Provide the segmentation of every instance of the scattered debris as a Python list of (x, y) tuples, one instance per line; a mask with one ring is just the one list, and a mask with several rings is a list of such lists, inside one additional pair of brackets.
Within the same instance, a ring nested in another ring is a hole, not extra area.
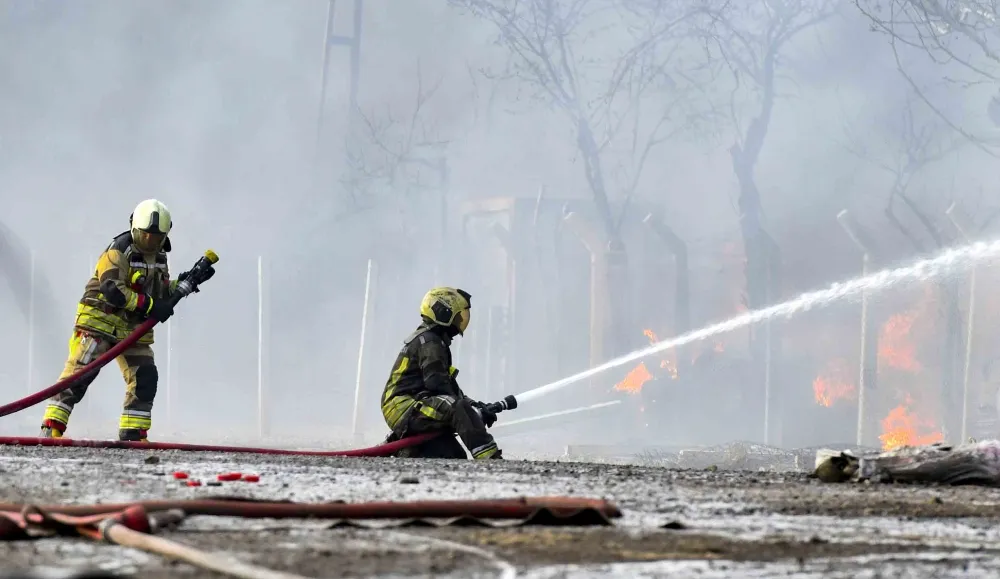
[(952, 484), (970, 484), (992, 486), (1000, 486), (1000, 440), (987, 440), (955, 446), (939, 443), (923, 446), (903, 446), (887, 452), (872, 452), (856, 455), (848, 451), (821, 449), (816, 454), (814, 475), (824, 482), (866, 481), (875, 482), (914, 482)]
[(659, 528), (669, 530), (684, 530), (689, 529), (687, 525), (679, 521), (670, 521), (660, 526)]
[(218, 481), (226, 482), (239, 481), (242, 477), (242, 473), (235, 472), (220, 474), (216, 477)]
[(414, 476), (403, 476), (398, 479), (399, 484), (419, 484), (419, 479)]
[(160, 462), (160, 458), (158, 456), (152, 455), (145, 458), (144, 463), (148, 465), (157, 464), (161, 463)]
[(849, 451), (835, 451), (827, 449), (820, 449), (816, 453), (814, 476), (823, 482), (831, 483), (844, 482), (848, 480), (856, 474), (859, 465), (858, 458)]
[(173, 473), (173, 477), (178, 480), (185, 480), (189, 478), (189, 477), (188, 473), (180, 471)]
[(260, 477), (257, 475), (249, 474), (242, 476), (242, 480), (245, 482), (255, 483), (260, 481)]

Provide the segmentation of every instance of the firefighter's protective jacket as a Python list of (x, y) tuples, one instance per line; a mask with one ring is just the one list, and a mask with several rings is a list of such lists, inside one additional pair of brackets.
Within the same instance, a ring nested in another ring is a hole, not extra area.
[[(147, 318), (142, 312), (148, 305), (148, 299), (167, 299), (178, 283), (170, 280), (166, 251), (170, 250), (169, 238), (162, 250), (154, 255), (145, 255), (134, 246), (131, 231), (116, 236), (99, 258), (92, 277), (87, 282), (83, 296), (78, 305), (75, 325), (78, 329), (99, 334), (117, 341), (124, 339)], [(152, 329), (139, 339), (139, 344), (152, 344), (154, 336)]]
[[(451, 338), (442, 328), (423, 323), (404, 341), (382, 395), (382, 403), (383, 411), (394, 415), (389, 409), (394, 399), (407, 400), (418, 400), (424, 397), (443, 394), (453, 396), (459, 399), (466, 397), (455, 380), (456, 370), (452, 365), (452, 355), (450, 349)], [(401, 404), (399, 409), (400, 413), (408, 405)]]

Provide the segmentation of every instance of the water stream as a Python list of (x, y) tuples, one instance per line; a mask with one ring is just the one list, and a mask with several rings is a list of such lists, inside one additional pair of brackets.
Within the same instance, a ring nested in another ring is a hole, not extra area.
[(519, 402), (523, 403), (569, 386), (601, 373), (671, 349), (765, 321), (778, 318), (789, 318), (800, 313), (832, 304), (859, 298), (866, 293), (873, 295), (888, 289), (900, 283), (932, 279), (957, 270), (962, 270), (1000, 253), (1000, 239), (989, 242), (979, 242), (943, 251), (935, 257), (923, 259), (899, 268), (882, 270), (873, 274), (834, 284), (825, 289), (805, 293), (788, 301), (757, 310), (751, 311), (624, 355), (592, 368), (516, 395)]

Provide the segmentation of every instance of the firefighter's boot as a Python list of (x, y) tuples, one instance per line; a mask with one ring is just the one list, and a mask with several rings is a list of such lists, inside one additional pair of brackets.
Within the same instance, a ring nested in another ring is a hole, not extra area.
[(66, 427), (66, 425), (50, 419), (51, 420), (45, 420), (41, 428), (39, 435), (40, 438), (62, 438)]
[(131, 428), (119, 429), (119, 441), (144, 442), (148, 442), (146, 430)]
[(471, 451), (473, 458), (477, 460), (492, 459), (502, 459), (502, 451), (497, 447), (496, 443), (492, 441), (486, 445), (476, 448)]

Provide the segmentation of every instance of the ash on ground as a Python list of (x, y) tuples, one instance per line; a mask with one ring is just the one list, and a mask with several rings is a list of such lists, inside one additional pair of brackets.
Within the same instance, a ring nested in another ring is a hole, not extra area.
[[(490, 498), (551, 495), (602, 497), (615, 501), (625, 514), (613, 527), (457, 528), (358, 529), (333, 527), (324, 521), (282, 521), (195, 517), (163, 536), (213, 552), (220, 552), (273, 569), (313, 577), (500, 577), (514, 569), (520, 577), (859, 577), (863, 576), (992, 577), (1000, 572), (1000, 488), (907, 484), (824, 484), (801, 470), (812, 467), (816, 450), (784, 451), (743, 443), (682, 453), (680, 449), (648, 460), (687, 467), (576, 462), (572, 457), (555, 461), (453, 461), (262, 456), (258, 455), (7, 447), (0, 449), (0, 500), (23, 503), (88, 503), (160, 498), (201, 498), (229, 496), (302, 502)], [(101, 569), (120, 575), (159, 577), (211, 577), (209, 573), (133, 550), (76, 539), (48, 539), (32, 542), (0, 543), (0, 567), (5, 571), (36, 569)], [(259, 483), (227, 482), (221, 487), (183, 487), (171, 476), (176, 470), (205, 481), (225, 472), (250, 472), (261, 475)], [(415, 484), (402, 484), (402, 476), (418, 479)]]

